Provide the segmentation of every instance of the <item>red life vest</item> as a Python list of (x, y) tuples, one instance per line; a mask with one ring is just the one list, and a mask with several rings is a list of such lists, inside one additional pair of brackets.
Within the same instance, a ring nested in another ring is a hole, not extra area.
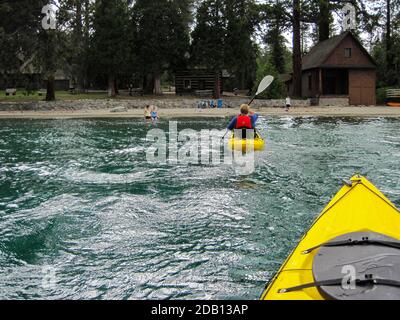
[(252, 125), (252, 122), (250, 117), (246, 115), (239, 115), (237, 118), (236, 125), (235, 129), (254, 129)]

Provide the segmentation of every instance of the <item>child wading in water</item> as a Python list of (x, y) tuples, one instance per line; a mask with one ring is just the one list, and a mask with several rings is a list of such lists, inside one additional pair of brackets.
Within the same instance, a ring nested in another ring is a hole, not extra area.
[(149, 105), (147, 105), (144, 110), (144, 113), (145, 121), (147, 124), (151, 122), (152, 121), (151, 108)]
[(154, 125), (158, 120), (158, 110), (157, 106), (152, 106), (151, 111), (151, 117)]

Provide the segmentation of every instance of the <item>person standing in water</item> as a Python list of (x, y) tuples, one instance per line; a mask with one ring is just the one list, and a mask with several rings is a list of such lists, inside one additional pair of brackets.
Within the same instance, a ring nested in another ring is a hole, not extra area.
[(151, 116), (153, 124), (155, 124), (158, 120), (158, 110), (157, 106), (152, 106), (151, 109)]
[(254, 131), (256, 135), (256, 124), (259, 117), (260, 116), (250, 109), (250, 106), (246, 104), (242, 104), (240, 108), (240, 115), (239, 115), (232, 119), (232, 120), (228, 126), (227, 129), (231, 131), (236, 130), (242, 130), (242, 139), (246, 139), (246, 136), (247, 130), (254, 130)]
[(286, 109), (284, 109), (288, 112), (291, 107), (291, 100), (290, 96), (287, 96), (286, 101)]
[(151, 107), (148, 105), (147, 104), (144, 110), (144, 114), (145, 120), (146, 123), (150, 123), (152, 120), (151, 111)]

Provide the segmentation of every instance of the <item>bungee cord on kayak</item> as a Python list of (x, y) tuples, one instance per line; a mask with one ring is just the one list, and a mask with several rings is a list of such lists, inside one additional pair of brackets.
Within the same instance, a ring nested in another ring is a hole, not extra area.
[(396, 300), (400, 299), (400, 242), (397, 237), (400, 215), (396, 207), (370, 182), (364, 177), (357, 175), (351, 179), (351, 187), (347, 182), (330, 202), (313, 224), (281, 268), (267, 286), (262, 296), (262, 300), (368, 300), (383, 299)]

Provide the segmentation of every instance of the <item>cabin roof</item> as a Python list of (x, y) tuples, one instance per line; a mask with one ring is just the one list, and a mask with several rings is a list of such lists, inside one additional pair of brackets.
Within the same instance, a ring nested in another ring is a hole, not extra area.
[(327, 60), (339, 45), (343, 42), (346, 37), (351, 37), (356, 43), (362, 51), (369, 59), (373, 65), (377, 65), (374, 60), (363, 46), (355, 36), (349, 31), (330, 38), (317, 44), (317, 45), (313, 47), (309, 53), (303, 57), (303, 65), (302, 70), (305, 70), (322, 67)]

